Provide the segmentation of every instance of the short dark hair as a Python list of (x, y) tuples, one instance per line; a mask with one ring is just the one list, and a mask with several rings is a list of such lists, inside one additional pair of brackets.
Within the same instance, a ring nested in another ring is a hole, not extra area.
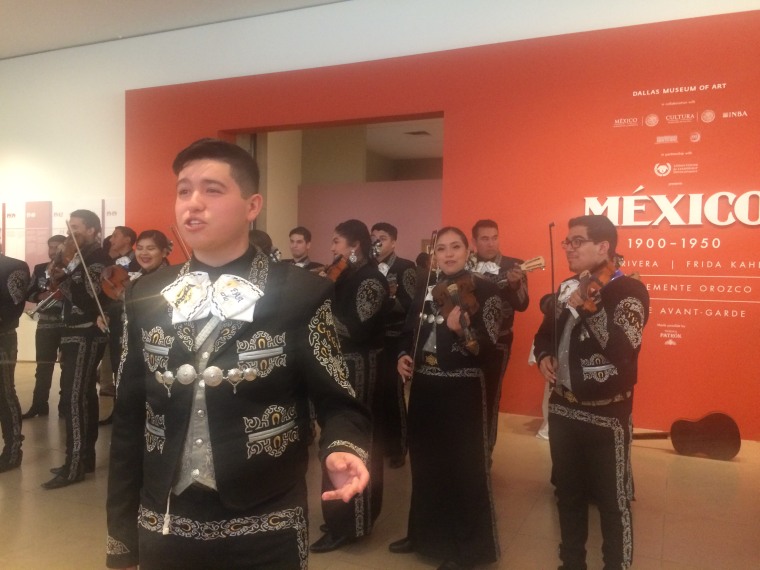
[(115, 226), (114, 231), (118, 231), (124, 236), (129, 238), (131, 246), (134, 246), (137, 240), (137, 235), (135, 231), (131, 228), (124, 226)]
[(272, 252), (273, 246), (272, 240), (268, 233), (258, 229), (251, 229), (249, 232), (249, 242), (268, 255)]
[(71, 212), (70, 217), (75, 217), (81, 219), (87, 229), (93, 228), (96, 230), (96, 234), (100, 234), (102, 230), (100, 218), (93, 212), (85, 209), (79, 209)]
[(417, 255), (415, 262), (416, 266), (419, 267), (429, 268), (430, 262), (430, 255), (426, 252), (422, 252)]
[(173, 163), (172, 168), (175, 175), (179, 175), (181, 171), (188, 163), (198, 160), (209, 159), (225, 163), (230, 166), (230, 174), (240, 187), (242, 196), (246, 198), (258, 192), (260, 175), (256, 161), (249, 153), (239, 146), (219, 139), (205, 138), (196, 141), (178, 153)]
[(446, 233), (454, 233), (458, 235), (462, 240), (466, 248), (470, 246), (467, 238), (464, 232), (458, 228), (453, 226), (447, 226), (438, 230), (436, 236), (436, 241), (442, 235)]
[(372, 232), (377, 231), (381, 231), (385, 232), (395, 241), (397, 240), (398, 232), (397, 228), (389, 223), (385, 222), (380, 222), (373, 225), (371, 229)]
[(137, 238), (135, 243), (136, 243), (145, 239), (149, 239), (153, 240), (157, 247), (161, 249), (166, 249), (171, 252), (174, 244), (169, 240), (165, 234), (158, 230), (152, 229), (142, 231)]
[(606, 240), (609, 244), (608, 259), (614, 259), (618, 240), (616, 227), (606, 216), (600, 215), (584, 215), (570, 219), (568, 223), (568, 228), (576, 226), (581, 226), (586, 227), (588, 236), (594, 243), (598, 243)]
[(355, 219), (351, 219), (339, 224), (335, 227), (335, 232), (346, 239), (350, 243), (358, 243), (360, 248), (366, 260), (373, 260), (371, 253), (371, 240), (369, 231), (364, 223)]
[(297, 227), (292, 229), (289, 233), (289, 237), (295, 234), (302, 235), (306, 243), (310, 243), (312, 239), (312, 235), (310, 231), (306, 228), (302, 226)]
[(64, 243), (66, 239), (66, 237), (62, 235), (58, 234), (50, 237), (47, 241), (48, 245), (52, 243)]
[(482, 219), (477, 221), (473, 227), (471, 232), (473, 239), (477, 240), (478, 233), (480, 229), (491, 228), (498, 230), (498, 224), (494, 220), (488, 219)]

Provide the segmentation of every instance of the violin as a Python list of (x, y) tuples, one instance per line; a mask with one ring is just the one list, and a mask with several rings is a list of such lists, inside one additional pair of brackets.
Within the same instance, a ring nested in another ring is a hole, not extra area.
[(332, 264), (324, 267), (312, 269), (312, 271), (317, 273), (322, 276), (326, 277), (335, 283), (343, 272), (349, 268), (349, 264), (348, 259), (340, 255), (335, 258)]
[(121, 265), (115, 264), (110, 266), (105, 267), (101, 273), (101, 288), (104, 294), (111, 299), (116, 300), (122, 299), (127, 285), (130, 281), (129, 271)]
[(440, 309), (442, 315), (446, 320), (455, 306), (461, 308), (460, 324), (464, 332), (465, 346), (470, 353), (477, 355), (480, 349), (479, 344), (467, 322), (465, 314), (471, 317), (479, 310), (479, 304), (475, 295), (475, 284), (471, 273), (465, 273), (458, 277), (442, 281), (435, 285), (432, 291), (433, 299)]
[(607, 261), (592, 273), (587, 270), (582, 272), (579, 276), (579, 292), (584, 302), (580, 307), (589, 314), (593, 314), (597, 312), (599, 302), (601, 298), (601, 289), (612, 280), (617, 270), (613, 261)]
[(59, 247), (47, 268), (47, 272), (50, 277), (47, 289), (53, 292), (57, 292), (60, 284), (68, 275), (68, 274), (81, 263), (81, 257), (77, 255), (78, 251), (76, 242), (74, 240), (73, 236), (69, 235)]

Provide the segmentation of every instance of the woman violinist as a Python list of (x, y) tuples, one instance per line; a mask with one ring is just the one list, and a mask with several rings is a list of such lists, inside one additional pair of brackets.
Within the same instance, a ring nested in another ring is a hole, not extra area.
[[(349, 220), (338, 225), (335, 229), (331, 250), (337, 261), (324, 272), (335, 281), (335, 297), (333, 313), (343, 355), (348, 368), (348, 378), (358, 400), (373, 412), (373, 417), (377, 418), (382, 405), (378, 369), (381, 363), (384, 340), (384, 322), (389, 303), (388, 284), (370, 254), (371, 247), (370, 234), (365, 224), (357, 220)], [(322, 501), (322, 509), (326, 525), (325, 534), (311, 546), (312, 552), (328, 552), (370, 533), (381, 508), (383, 483), (383, 455), (381, 445), (380, 426), (375, 424), (367, 467), (370, 473), (370, 482), (365, 491), (350, 502)], [(330, 485), (325, 477), (324, 484)]]
[[(406, 379), (413, 378), (410, 394), (408, 416), (408, 432), (412, 479), (412, 494), (407, 536), (389, 545), (390, 551), (396, 553), (414, 552), (444, 560), (442, 569), (464, 568), (496, 561), (499, 556), (491, 484), (486, 407), (487, 381), (494, 376), (484, 374), (483, 365), (493, 358), (501, 320), (501, 303), (496, 285), (464, 270), (469, 253), (466, 235), (457, 228), (445, 227), (438, 232), (433, 252), (434, 262), (440, 272), (438, 284), (418, 292), (409, 314), (398, 361), (398, 373)], [(448, 300), (442, 290), (451, 293)]]
[[(112, 300), (107, 309), (107, 324), (102, 317), (98, 317), (98, 326), (109, 334), (109, 349), (101, 364), (100, 376), (101, 388), (100, 397), (115, 397), (114, 371), (118, 370), (121, 358), (124, 307), (123, 306), (124, 293), (128, 284), (143, 275), (153, 272), (159, 268), (168, 265), (167, 258), (171, 250), (171, 243), (163, 233), (157, 230), (145, 230), (137, 237), (135, 248), (135, 259), (140, 271), (129, 272), (126, 267), (116, 264), (106, 267), (101, 275), (101, 283), (104, 293)], [(99, 422), (100, 426), (110, 424), (112, 420), (110, 415)]]

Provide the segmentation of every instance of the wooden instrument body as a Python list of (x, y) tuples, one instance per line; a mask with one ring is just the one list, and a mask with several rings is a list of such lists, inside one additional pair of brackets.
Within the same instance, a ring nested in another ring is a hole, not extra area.
[(741, 446), (741, 438), (737, 424), (730, 416), (719, 412), (713, 412), (696, 421), (682, 419), (674, 421), (669, 432), (639, 433), (633, 434), (633, 439), (665, 439), (670, 438), (677, 453), (684, 455), (704, 455), (710, 458), (722, 460), (730, 460), (738, 454)]

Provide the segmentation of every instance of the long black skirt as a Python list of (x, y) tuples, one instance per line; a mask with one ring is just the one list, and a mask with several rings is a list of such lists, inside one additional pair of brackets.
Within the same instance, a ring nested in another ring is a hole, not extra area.
[(471, 368), (445, 372), (436, 367), (423, 366), (417, 369), (411, 386), (408, 420), (409, 449), (412, 475), (412, 492), (408, 536), (413, 543), (416, 551), (424, 555), (471, 565), (494, 562), (500, 556), (490, 478), (486, 390), (484, 377), (480, 369)]

